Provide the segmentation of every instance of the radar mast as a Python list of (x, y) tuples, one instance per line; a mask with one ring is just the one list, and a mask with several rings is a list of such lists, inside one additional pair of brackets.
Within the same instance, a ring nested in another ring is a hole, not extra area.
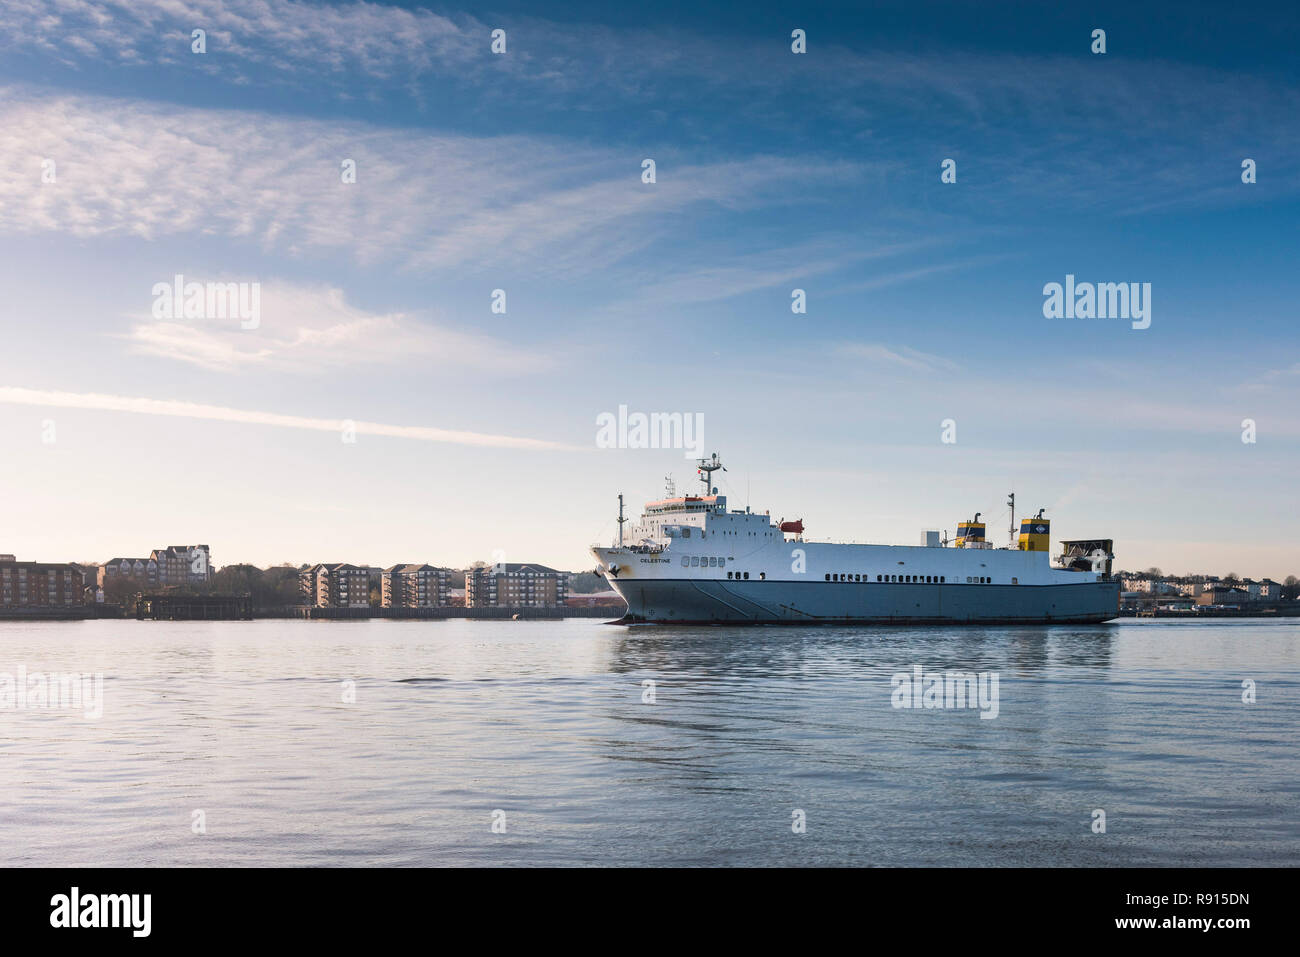
[(700, 479), (704, 483), (705, 487), (704, 495), (707, 497), (711, 492), (712, 484), (711, 477), (713, 472), (719, 469), (726, 471), (725, 467), (721, 463), (716, 452), (714, 452), (711, 459), (701, 459), (697, 460), (697, 468), (700, 474)]

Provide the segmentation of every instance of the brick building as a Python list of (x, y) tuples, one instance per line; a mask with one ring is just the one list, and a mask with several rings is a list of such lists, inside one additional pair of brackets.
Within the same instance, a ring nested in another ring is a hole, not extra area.
[(200, 544), (192, 546), (171, 546), (153, 550), (147, 558), (113, 558), (99, 568), (97, 582), (100, 588), (117, 581), (129, 580), (134, 586), (143, 590), (159, 586), (202, 584), (210, 581), (213, 575), (209, 546)]
[(466, 607), (514, 607), (553, 608), (563, 606), (567, 598), (569, 574), (540, 565), (516, 563), (505, 563), (466, 570)]
[(305, 567), (298, 572), (303, 603), (317, 607), (342, 608), (360, 608), (369, 607), (369, 567), (344, 563), (327, 563)]
[(85, 573), (81, 566), (65, 563), (45, 563), (16, 561), (0, 561), (0, 607), (19, 608), (80, 605), (84, 603)]
[(382, 575), (382, 607), (403, 607), (408, 608), (441, 607), (448, 604), (448, 587), (449, 573), (447, 569), (433, 567), (427, 564), (398, 564), (385, 569)]

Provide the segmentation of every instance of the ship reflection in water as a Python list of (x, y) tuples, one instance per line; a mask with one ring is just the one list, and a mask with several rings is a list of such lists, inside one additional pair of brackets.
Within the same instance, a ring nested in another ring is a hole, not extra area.
[[(1300, 637), (1285, 623), (1125, 621), (1099, 626), (929, 628), (612, 626), (589, 620), (516, 621), (125, 623), (0, 624), (0, 670), (103, 672), (103, 715), (6, 710), (6, 782), (0, 812), (22, 842), (8, 842), (0, 864), (116, 865), (345, 864), (404, 865), (1282, 865), (1300, 860), (1300, 802), (1293, 734), (1300, 717)], [(207, 834), (191, 833), (193, 810), (205, 811)], [(1258, 703), (1243, 702), (1245, 679), (1256, 682)], [(1097, 809), (1106, 811), (1106, 833), (1093, 833)]]

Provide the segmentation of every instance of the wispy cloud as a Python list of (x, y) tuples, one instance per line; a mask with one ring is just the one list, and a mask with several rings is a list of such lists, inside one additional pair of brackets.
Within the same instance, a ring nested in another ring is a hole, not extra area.
[(650, 303), (673, 304), (715, 302), (754, 291), (793, 283), (858, 265), (867, 261), (905, 255), (934, 245), (939, 241), (931, 239), (908, 241), (870, 243), (862, 248), (853, 247), (863, 242), (863, 237), (832, 237), (828, 239), (796, 247), (756, 252), (739, 260), (731, 258), (717, 265), (688, 268), (674, 268), (670, 274), (642, 280), (643, 284), (637, 294), (637, 302), (643, 306)]
[(254, 329), (242, 329), (239, 320), (163, 320), (139, 317), (125, 337), (135, 353), (177, 360), (217, 371), (232, 371), (247, 368), (298, 371), (330, 371), (353, 365), (382, 365), (415, 360), (481, 368), (512, 374), (546, 368), (552, 360), (537, 352), (516, 349), (489, 337), (459, 330), (446, 323), (436, 323), (402, 312), (373, 314), (348, 303), (341, 289), (326, 285), (312, 286), (279, 282), (263, 282), (260, 295), (260, 323)]
[[(129, 65), (158, 65), (183, 61), (239, 83), (250, 65), (264, 66), (285, 76), (303, 70), (313, 73), (360, 72), (380, 79), (425, 74), (440, 65), (444, 69), (488, 53), (489, 32), (469, 16), (456, 21), (430, 11), (366, 2), (312, 4), (293, 0), (56, 0), (8, 0), (0, 17), (0, 40), (10, 47), (35, 49), (68, 62), (96, 60)], [(191, 53), (191, 32), (196, 28), (206, 31), (207, 53), (200, 57)]]
[(848, 292), (859, 292), (885, 288), (942, 273), (990, 264), (1006, 259), (1006, 256), (984, 256), (932, 264), (913, 268), (895, 270), (888, 273), (880, 274), (861, 281), (835, 286), (826, 290), (826, 295), (833, 295)]
[(882, 344), (853, 342), (843, 344), (836, 349), (839, 354), (874, 363), (900, 367), (919, 372), (936, 373), (957, 368), (957, 363), (944, 357), (903, 346), (890, 347)]
[(553, 441), (423, 426), (398, 425), (361, 421), (307, 417), (188, 402), (106, 394), (38, 390), (15, 387), (0, 387), (0, 403), (129, 413), (328, 432), (341, 434), (346, 424), (358, 435), (370, 435), (473, 446), (534, 450), (574, 450), (571, 446)]
[[(736, 210), (790, 202), (789, 183), (808, 189), (852, 175), (853, 163), (771, 157), (663, 168), (655, 185), (641, 183), (641, 155), (515, 136), (486, 139), (381, 128), (362, 123), (283, 118), (245, 111), (192, 109), (82, 96), (53, 96), (0, 89), (0, 165), (18, 174), (0, 179), (0, 231), (10, 234), (65, 233), (82, 238), (125, 236), (151, 240), (188, 235), (230, 237), (299, 256), (342, 252), (365, 264), (385, 260), (408, 266), (469, 270), (544, 268), (548, 275), (589, 272), (626, 256), (655, 239), (656, 226), (691, 208)], [(341, 182), (341, 163), (356, 162), (356, 183)], [(41, 182), (42, 163), (54, 161), (55, 182)]]
[[(922, 160), (936, 169), (942, 156), (958, 157), (961, 170), (954, 208), (988, 209), (990, 191), (1031, 196), (1047, 208), (1087, 208), (1122, 216), (1144, 209), (1254, 202), (1261, 192), (1237, 189), (1229, 159), (1247, 147), (1269, 172), (1270, 189), (1296, 192), (1300, 132), (1290, 120), (1300, 108), (1300, 88), (1276, 78), (1221, 71), (1201, 64), (1078, 55), (1011, 55), (1002, 51), (866, 49), (814, 32), (807, 56), (792, 56), (783, 40), (674, 27), (623, 28), (507, 14), (484, 17), (364, 2), (309, 3), (287, 0), (12, 0), (0, 9), (0, 47), (39, 54), (72, 66), (90, 62), (170, 68), (180, 77), (204, 71), (214, 83), (294, 85), (364, 109), (377, 96), (403, 95), (422, 103), (432, 84), (443, 96), (453, 88), (483, 104), (507, 103), (529, 118), (573, 109), (613, 110), (632, 104), (690, 118), (704, 99), (715, 109), (714, 123), (677, 126), (676, 142), (716, 141), (725, 128), (767, 129), (796, 151), (802, 142), (823, 143), (828, 122), (851, 130), (875, 155)], [(490, 53), (490, 30), (505, 27), (510, 38), (506, 55)], [(208, 30), (209, 53), (190, 53), (190, 30)], [(891, 179), (890, 188), (915, 192), (915, 177)], [(798, 98), (799, 110), (789, 110), (787, 97)]]

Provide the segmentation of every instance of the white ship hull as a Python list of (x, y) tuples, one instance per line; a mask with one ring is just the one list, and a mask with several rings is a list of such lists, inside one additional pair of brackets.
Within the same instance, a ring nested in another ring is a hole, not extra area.
[[(982, 540), (962, 547), (940, 547), (936, 536), (925, 546), (865, 545), (808, 542), (789, 537), (765, 515), (725, 508), (725, 496), (708, 495), (649, 502), (641, 519), (624, 537), (625, 544), (591, 549), (609, 583), (628, 603), (626, 622), (693, 623), (868, 623), (891, 624), (1098, 623), (1117, 617), (1120, 585), (1104, 572), (1052, 566), (1041, 534), (1035, 548), (992, 548)], [(1030, 520), (1034, 533), (1047, 531), (1046, 519)]]

